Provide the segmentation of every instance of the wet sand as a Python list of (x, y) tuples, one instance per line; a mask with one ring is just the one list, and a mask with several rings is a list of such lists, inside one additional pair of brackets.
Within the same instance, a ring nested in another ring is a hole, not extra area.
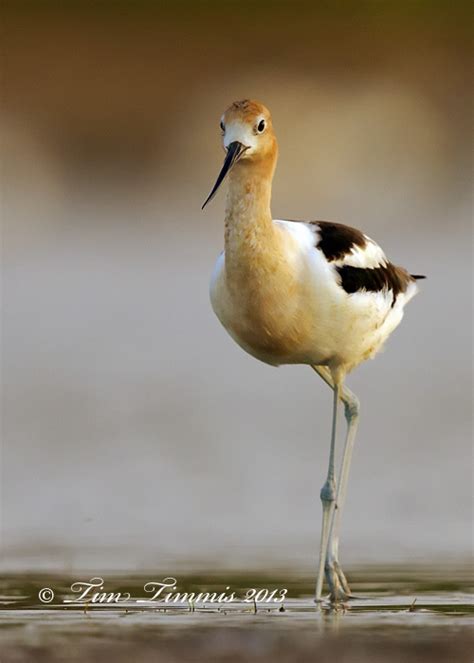
[[(136, 599), (147, 596), (142, 587), (153, 578), (157, 581), (163, 577), (122, 575), (104, 580), (105, 591), (129, 593), (131, 598), (120, 604), (65, 605), (62, 601), (78, 598), (69, 588), (74, 579), (56, 576), (22, 578), (11, 575), (3, 579), (1, 590), (0, 639), (3, 663), (38, 661), (118, 661), (156, 661), (170, 663), (185, 661), (283, 661), (393, 662), (406, 661), (471, 661), (473, 640), (472, 619), (472, 580), (467, 569), (444, 578), (434, 571), (372, 570), (365, 569), (351, 572), (352, 588), (358, 598), (345, 605), (331, 606), (327, 601), (318, 609), (311, 600), (311, 583), (307, 578), (274, 574), (239, 574), (220, 576), (211, 573), (181, 577), (178, 589), (189, 592), (205, 591), (218, 592), (229, 586), (241, 600), (250, 587), (288, 588), (288, 598), (281, 603), (269, 602), (193, 603), (160, 603), (147, 607), (136, 603)], [(45, 586), (52, 588), (56, 596), (50, 604), (44, 605), (38, 600), (38, 591)]]

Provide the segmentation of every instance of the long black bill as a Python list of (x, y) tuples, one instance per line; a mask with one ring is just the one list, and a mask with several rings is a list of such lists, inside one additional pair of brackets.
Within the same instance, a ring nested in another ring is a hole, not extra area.
[(243, 153), (247, 148), (242, 144), (236, 141), (229, 144), (225, 160), (222, 168), (212, 190), (202, 206), (202, 210), (214, 196), (227, 174)]

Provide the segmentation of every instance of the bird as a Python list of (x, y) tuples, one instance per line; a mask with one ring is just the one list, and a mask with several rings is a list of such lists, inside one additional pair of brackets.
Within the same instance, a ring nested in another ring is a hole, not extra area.
[[(345, 500), (353, 448), (360, 415), (360, 400), (345, 384), (346, 376), (364, 361), (375, 356), (402, 319), (405, 306), (418, 291), (417, 281), (426, 276), (410, 274), (407, 270), (392, 263), (378, 244), (360, 230), (337, 222), (313, 220), (273, 219), (271, 211), (272, 182), (278, 157), (278, 145), (270, 112), (266, 106), (256, 100), (244, 99), (231, 104), (220, 118), (220, 128), (225, 158), (217, 179), (201, 209), (211, 202), (226, 176), (228, 180), (224, 225), (224, 250), (217, 259), (210, 281), (210, 298), (213, 311), (227, 332), (240, 347), (256, 359), (272, 366), (298, 364), (310, 366), (333, 391), (332, 422), (327, 476), (320, 492), (322, 519), (318, 564), (314, 600), (321, 605), (325, 578), (332, 603), (354, 598), (339, 560), (339, 541), (341, 517)], [(346, 433), (339, 473), (335, 468), (337, 419), (339, 400), (343, 403), (346, 422)]]

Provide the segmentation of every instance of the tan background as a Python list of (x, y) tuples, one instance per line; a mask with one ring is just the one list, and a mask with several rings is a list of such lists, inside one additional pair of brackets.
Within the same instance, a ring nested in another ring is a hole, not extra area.
[(343, 558), (351, 562), (462, 558), (469, 552), (471, 488), (470, 399), (470, 190), (471, 168), (468, 5), (460, 3), (178, 3), (166, 5), (122, 2), (95, 5), (7, 4), (3, 8), (4, 94), (0, 119), (3, 171), (3, 538), (4, 567), (174, 568), (176, 564), (277, 565), (310, 568), (317, 554), (320, 518), (319, 490), (327, 467), (331, 394), (308, 368), (270, 369), (247, 356), (227, 337), (210, 310), (207, 291), (210, 272), (222, 244), (223, 193), (203, 213), (199, 209), (222, 163), (218, 124), (221, 113), (234, 98), (256, 97), (271, 107), (281, 147), (272, 205), (276, 217), (333, 219), (357, 226), (379, 241), (393, 260), (429, 277), (382, 356), (360, 368), (348, 381), (361, 398), (363, 416), (356, 450), (344, 527)]

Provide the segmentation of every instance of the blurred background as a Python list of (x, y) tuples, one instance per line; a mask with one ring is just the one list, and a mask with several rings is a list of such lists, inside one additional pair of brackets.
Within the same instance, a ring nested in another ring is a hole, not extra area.
[(315, 569), (321, 517), (319, 491), (326, 475), (329, 446), (331, 392), (305, 367), (270, 368), (250, 358), (231, 341), (212, 313), (208, 298), (208, 279), (223, 242), (223, 193), (203, 212), (199, 209), (222, 164), (219, 117), (232, 100), (253, 96), (271, 108), (280, 146), (280, 160), (275, 179), (273, 210), (275, 218), (327, 219), (355, 225), (380, 242), (392, 260), (428, 277), (383, 353), (350, 376), (349, 383), (363, 403), (344, 523), (340, 557), (348, 564), (465, 560), (470, 550), (472, 489), (471, 422), (471, 92), (469, 3), (458, 2), (214, 2), (21, 2), (3, 2), (3, 99), (1, 107), (3, 260), (3, 430), (2, 552), (4, 569), (167, 569), (204, 566)]

